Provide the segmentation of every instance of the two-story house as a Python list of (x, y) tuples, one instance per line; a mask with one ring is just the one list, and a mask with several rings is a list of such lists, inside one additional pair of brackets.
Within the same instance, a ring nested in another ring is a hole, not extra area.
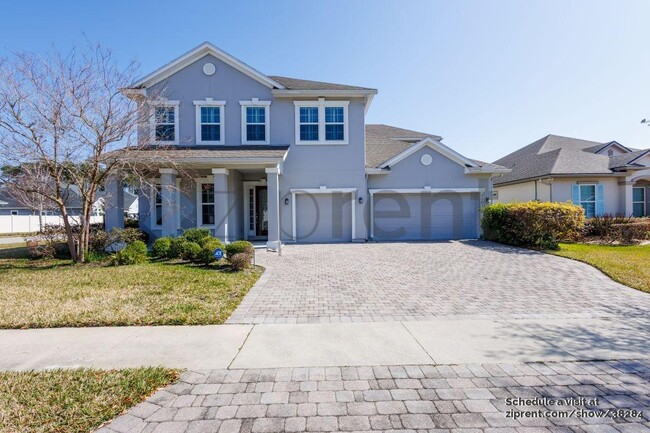
[[(136, 82), (123, 92), (131, 98), (155, 97), (157, 101), (148, 126), (139, 134), (146, 134), (150, 144), (127, 154), (149, 180), (139, 190), (140, 227), (154, 236), (175, 235), (190, 227), (206, 227), (226, 242), (239, 239), (266, 240), (268, 248), (276, 248), (280, 242), (335, 242), (377, 240), (454, 239), (478, 237), (480, 208), (489, 202), (492, 192), (492, 177), (504, 171), (503, 167), (466, 158), (443, 144), (439, 136), (382, 125), (366, 125), (365, 116), (376, 94), (376, 89), (265, 75), (209, 43), (204, 43)], [(118, 177), (108, 182), (106, 224), (108, 229), (123, 225), (123, 195)]]

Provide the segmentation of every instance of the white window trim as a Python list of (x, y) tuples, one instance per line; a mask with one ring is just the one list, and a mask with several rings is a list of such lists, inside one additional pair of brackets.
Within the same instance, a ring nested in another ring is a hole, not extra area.
[[(270, 109), (271, 101), (261, 101), (257, 98), (253, 98), (249, 101), (239, 101), (241, 108), (241, 138), (242, 144), (250, 145), (261, 144), (270, 144)], [(251, 141), (247, 139), (247, 124), (246, 107), (258, 107), (261, 106), (265, 108), (265, 141)]]
[[(345, 145), (349, 144), (349, 126), (348, 111), (349, 101), (333, 100), (326, 101), (323, 97), (315, 101), (294, 101), (295, 111), (295, 145)], [(300, 107), (318, 107), (318, 112), (319, 128), (318, 141), (304, 141), (300, 140)], [(325, 107), (343, 107), (344, 113), (344, 140), (325, 140)]]
[[(212, 98), (207, 98), (204, 100), (197, 100), (193, 101), (195, 108), (195, 133), (196, 143), (200, 145), (223, 145), (225, 142), (225, 109), (226, 101), (213, 100)], [(202, 140), (201, 127), (201, 107), (219, 107), (220, 113), (220, 141), (206, 141)]]
[[(149, 193), (149, 202), (150, 224), (152, 230), (162, 230), (162, 225), (156, 225), (155, 200), (156, 190), (155, 186), (159, 184), (162, 189), (161, 178), (155, 178), (148, 181), (152, 185), (151, 190)], [(178, 231), (181, 227), (180, 194), (181, 179), (177, 178), (176, 181), (176, 200), (177, 208), (175, 213), (176, 215), (176, 228)]]
[[(216, 224), (208, 225), (204, 225), (202, 219), (202, 198), (201, 191), (202, 184), (214, 184), (214, 176), (205, 176), (207, 177), (199, 178), (195, 179), (196, 183), (196, 201), (195, 205), (196, 209), (196, 227), (214, 229), (216, 228)], [(216, 190), (215, 192), (214, 198), (215, 202), (214, 204), (215, 208), (215, 222), (216, 220)]]
[(642, 186), (643, 187), (633, 187), (633, 193), (634, 193), (634, 189), (639, 189), (643, 190), (643, 200), (641, 201), (635, 201), (634, 198), (634, 194), (633, 195), (633, 199), (632, 204), (633, 202), (633, 208), (631, 209), (634, 209), (634, 205), (639, 203), (643, 204), (643, 216), (647, 215), (647, 199), (646, 194), (647, 196), (647, 191), (646, 187)]
[[(594, 205), (594, 213), (593, 217), (597, 215), (597, 184), (595, 183), (579, 183), (578, 186), (578, 204), (585, 209), (585, 216), (590, 217), (586, 215), (586, 209), (583, 205), (583, 203), (593, 203)], [(594, 200), (592, 201), (582, 200), (581, 189), (584, 186), (593, 186), (594, 188)]]
[[(153, 111), (150, 122), (151, 128), (151, 133), (150, 137), (152, 142), (159, 145), (179, 145), (179, 113), (180, 101), (173, 101), (165, 100), (163, 101), (154, 101), (153, 106)], [(158, 107), (174, 107), (174, 140), (170, 141), (162, 141), (156, 140), (156, 128), (155, 109)]]

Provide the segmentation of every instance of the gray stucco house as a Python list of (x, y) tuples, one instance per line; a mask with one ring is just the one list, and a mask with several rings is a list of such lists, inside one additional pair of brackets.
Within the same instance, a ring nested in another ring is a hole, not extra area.
[(630, 216), (647, 216), (650, 209), (650, 149), (641, 150), (629, 148), (615, 141), (597, 142), (553, 135), (548, 135), (496, 161), (494, 163), (509, 168), (510, 172), (502, 174), (494, 180), (495, 201), (506, 202), (535, 200), (561, 202), (572, 202), (583, 207), (587, 217), (606, 214)]
[[(207, 42), (179, 57), (130, 86), (124, 93), (133, 99), (155, 96), (158, 100), (148, 127), (139, 131), (151, 144), (128, 153), (129, 157), (149, 177), (139, 190), (140, 226), (154, 238), (164, 235), (176, 235), (189, 227), (206, 227), (226, 242), (241, 239), (266, 241), (269, 248), (277, 248), (280, 242), (328, 242), (475, 238), (479, 236), (480, 208), (490, 202), (493, 176), (507, 171), (503, 167), (466, 158), (443, 144), (440, 136), (381, 125), (367, 125), (364, 118), (378, 90), (369, 88), (265, 75)], [(123, 225), (124, 201), (120, 178), (112, 178), (107, 185), (106, 228)]]

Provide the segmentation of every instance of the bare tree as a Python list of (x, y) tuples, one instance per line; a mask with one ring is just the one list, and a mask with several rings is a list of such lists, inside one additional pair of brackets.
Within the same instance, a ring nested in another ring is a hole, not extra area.
[[(123, 95), (120, 90), (127, 87), (136, 77), (137, 68), (134, 61), (121, 68), (113, 57), (111, 51), (98, 45), (89, 43), (82, 48), (75, 48), (65, 54), (53, 51), (43, 57), (28, 53), (19, 53), (0, 60), (0, 165), (8, 165), (19, 168), (18, 172), (3, 178), (6, 187), (17, 194), (30, 197), (40, 197), (58, 209), (62, 217), (72, 258), (77, 262), (84, 261), (88, 250), (90, 223), (96, 193), (107, 177), (124, 168), (120, 159), (106, 160), (106, 154), (121, 147), (136, 149), (149, 144), (137, 141), (136, 130), (142, 114), (147, 112), (145, 100), (137, 103)], [(72, 217), (69, 208), (69, 197), (74, 187), (81, 206), (81, 215)]]

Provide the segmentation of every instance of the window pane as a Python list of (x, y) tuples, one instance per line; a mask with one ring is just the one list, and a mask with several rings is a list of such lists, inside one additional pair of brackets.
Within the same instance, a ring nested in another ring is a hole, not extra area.
[(318, 107), (300, 107), (300, 123), (318, 123)]
[(174, 114), (175, 112), (174, 107), (156, 107), (155, 112), (155, 121), (157, 124), (164, 123), (174, 123)]
[(342, 124), (332, 124), (334, 125), (327, 124), (326, 127), (326, 140), (343, 140), (344, 138), (344, 129)]
[(214, 203), (214, 184), (208, 183), (203, 183), (202, 186), (202, 203), (206, 204), (207, 203)]
[(265, 123), (265, 107), (246, 107), (246, 123)]
[(164, 124), (166, 125), (157, 125), (156, 128), (155, 135), (156, 141), (175, 141), (175, 133), (174, 124), (170, 125)]
[(326, 123), (344, 123), (344, 111), (343, 107), (325, 107), (325, 119)]
[(633, 201), (637, 202), (641, 202), (645, 201), (645, 189), (643, 188), (633, 188)]
[(585, 216), (589, 218), (594, 217), (595, 215), (595, 203), (582, 203), (582, 206), (585, 210)]
[(220, 141), (220, 125), (201, 125), (201, 141)]
[(156, 205), (155, 208), (155, 213), (156, 225), (160, 226), (161, 224), (162, 226), (162, 205)]
[(580, 185), (580, 200), (583, 201), (595, 201), (595, 189), (596, 189), (595, 185)]
[(220, 107), (201, 107), (201, 123), (220, 123)]
[(633, 216), (636, 217), (641, 217), (645, 216), (645, 208), (644, 203), (640, 202), (642, 203), (634, 203), (633, 206)]
[(247, 125), (246, 129), (247, 137), (247, 141), (265, 141), (265, 125)]
[(205, 225), (214, 225), (215, 223), (215, 209), (214, 204), (206, 204), (202, 205), (202, 224)]
[(300, 140), (305, 141), (318, 141), (318, 125), (300, 125)]

